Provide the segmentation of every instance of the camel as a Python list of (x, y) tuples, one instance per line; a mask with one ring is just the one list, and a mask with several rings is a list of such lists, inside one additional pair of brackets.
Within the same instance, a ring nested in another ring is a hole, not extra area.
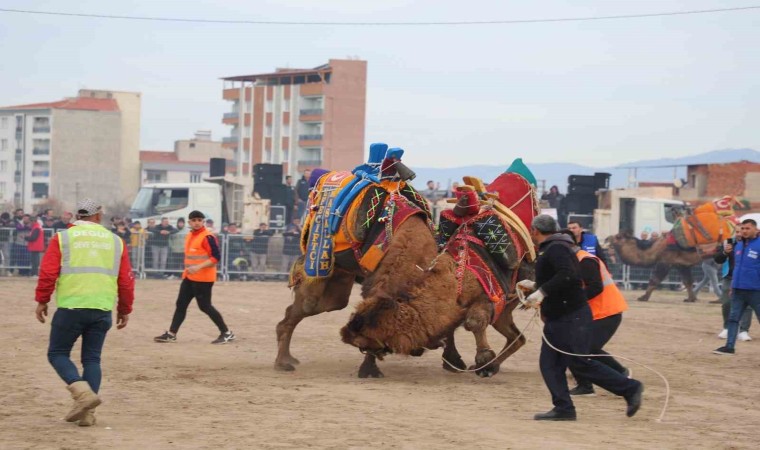
[[(341, 330), (342, 341), (357, 347), (366, 354), (381, 357), (389, 353), (415, 355), (420, 348), (433, 349), (444, 345), (444, 359), (462, 370), (464, 364), (452, 341), (454, 330), (461, 325), (475, 336), (477, 351), (473, 367), (479, 377), (490, 377), (498, 373), (501, 363), (524, 345), (526, 341), (513, 321), (512, 312), (519, 303), (514, 297), (510, 299), (494, 323), (490, 323), (494, 309), (492, 300), (485, 293), (481, 284), (469, 270), (465, 270), (461, 280), (461, 289), (458, 289), (457, 271), (461, 268), (449, 252), (440, 254), (418, 283), (412, 284), (406, 292), (391, 292), (378, 289), (365, 296), (348, 322)], [(514, 291), (514, 279), (532, 279), (533, 275), (533, 264), (518, 262), (514, 244), (507, 250), (507, 258), (513, 268), (503, 268), (502, 273), (510, 283), (510, 289)], [(487, 342), (486, 331), (489, 323), (507, 339), (499, 358)], [(451, 370), (448, 365), (445, 361), (444, 368)], [(422, 266), (431, 265), (429, 261)]]
[[(336, 258), (336, 266), (329, 278), (308, 281), (299, 276), (303, 272), (304, 260), (303, 256), (298, 259), (291, 270), (294, 296), (294, 302), (285, 310), (285, 316), (277, 325), (276, 330), (278, 346), (278, 353), (274, 365), (276, 370), (285, 371), (293, 371), (299, 362), (290, 352), (291, 338), (296, 327), (304, 318), (331, 311), (341, 310), (348, 305), (350, 293), (355, 282), (362, 281), (362, 296), (372, 296), (379, 292), (389, 295), (399, 293), (420, 281), (424, 274), (416, 266), (426, 266), (437, 256), (437, 245), (432, 231), (427, 223), (425, 215), (417, 214), (408, 218), (394, 233), (384, 257), (374, 272), (368, 275), (357, 267), (353, 268), (341, 263), (340, 258)], [(375, 354), (367, 353), (357, 375), (361, 378), (379, 378), (384, 376), (377, 366)], [(447, 339), (446, 352), (455, 361), (457, 355), (452, 333)]]
[(693, 279), (691, 267), (712, 256), (696, 249), (685, 250), (668, 243), (667, 237), (663, 236), (654, 241), (651, 247), (644, 249), (637, 245), (637, 240), (629, 233), (624, 232), (610, 237), (606, 240), (613, 248), (615, 252), (625, 264), (641, 267), (654, 267), (645, 293), (637, 299), (641, 301), (648, 301), (652, 293), (661, 283), (673, 267), (678, 271), (687, 290), (687, 297), (683, 302), (696, 302), (696, 296), (693, 290)]

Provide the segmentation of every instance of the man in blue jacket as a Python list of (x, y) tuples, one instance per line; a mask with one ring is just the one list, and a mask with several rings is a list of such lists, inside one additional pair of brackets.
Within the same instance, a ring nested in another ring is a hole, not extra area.
[(572, 220), (567, 223), (567, 229), (572, 232), (575, 238), (575, 243), (579, 246), (581, 250), (584, 250), (600, 259), (606, 267), (608, 265), (604, 251), (602, 248), (596, 235), (584, 231), (582, 226), (579, 221)]
[(741, 222), (741, 239), (734, 248), (727, 246), (728, 251), (734, 251), (734, 266), (732, 286), (733, 291), (728, 326), (728, 334), (726, 345), (717, 349), (713, 353), (721, 355), (733, 355), (735, 351), (735, 346), (739, 325), (740, 317), (748, 304), (760, 318), (760, 241), (756, 221), (752, 219), (747, 219)]

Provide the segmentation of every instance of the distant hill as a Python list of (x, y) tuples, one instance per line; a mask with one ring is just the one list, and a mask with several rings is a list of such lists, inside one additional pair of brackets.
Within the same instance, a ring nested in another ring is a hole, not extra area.
[[(636, 176), (638, 181), (669, 182), (678, 177), (685, 177), (687, 168), (661, 167), (665, 166), (682, 166), (694, 164), (725, 163), (745, 160), (760, 163), (760, 152), (752, 149), (725, 149), (679, 158), (667, 158), (631, 162), (614, 167), (596, 168), (570, 163), (558, 163), (530, 164), (529, 166), (538, 180), (545, 180), (547, 189), (553, 185), (559, 186), (561, 192), (566, 193), (568, 175), (590, 175), (596, 172), (606, 172), (612, 174), (610, 184), (612, 188), (626, 187), (631, 169), (637, 166)], [(424, 189), (428, 180), (437, 181), (442, 189), (446, 189), (454, 180), (460, 182), (463, 175), (477, 176), (487, 182), (492, 180), (505, 170), (512, 161), (506, 161), (504, 166), (475, 165), (451, 168), (428, 168), (414, 167), (417, 176), (413, 183), (419, 189)]]

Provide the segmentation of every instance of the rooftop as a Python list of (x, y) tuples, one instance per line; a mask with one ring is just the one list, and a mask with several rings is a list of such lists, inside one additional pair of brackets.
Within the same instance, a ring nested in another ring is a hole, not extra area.
[[(241, 81), (254, 82), (258, 80), (276, 80), (283, 84), (300, 84), (306, 82), (316, 82), (325, 81), (325, 75), (329, 74), (332, 70), (328, 63), (311, 69), (289, 69), (279, 68), (274, 72), (258, 74), (225, 77), (221, 80), (230, 81)], [(301, 82), (296, 81), (296, 77)]]
[(0, 107), (1, 110), (36, 109), (53, 109), (76, 110), (103, 111), (120, 111), (117, 102), (113, 99), (106, 99), (83, 97), (74, 97), (65, 99), (60, 101), (43, 103), (30, 104)]

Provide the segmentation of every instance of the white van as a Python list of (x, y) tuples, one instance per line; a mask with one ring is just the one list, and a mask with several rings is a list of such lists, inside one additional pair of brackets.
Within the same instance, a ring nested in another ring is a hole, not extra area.
[(619, 231), (627, 230), (631, 230), (634, 236), (638, 237), (644, 230), (648, 233), (656, 232), (661, 233), (671, 230), (678, 216), (683, 214), (685, 206), (682, 201), (664, 199), (642, 198), (620, 198), (620, 204)]

